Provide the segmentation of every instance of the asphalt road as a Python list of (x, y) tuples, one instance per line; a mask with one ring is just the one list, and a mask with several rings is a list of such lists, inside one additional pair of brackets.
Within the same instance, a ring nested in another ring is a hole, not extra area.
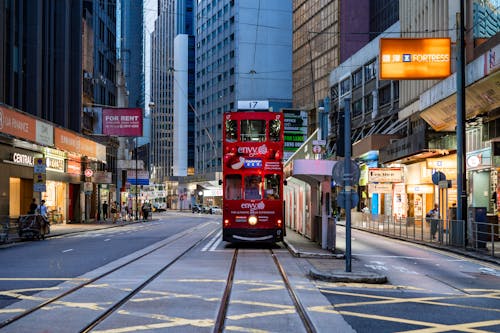
[[(44, 241), (23, 242), (0, 250), (0, 290), (12, 290), (28, 288), (35, 292), (42, 288), (52, 287), (68, 279), (77, 277), (157, 242), (182, 231), (206, 221), (207, 218), (196, 216), (182, 216), (168, 217), (150, 222), (133, 224), (70, 235), (49, 238)], [(0, 309), (15, 301), (13, 298), (0, 295)]]
[[(205, 233), (188, 240), (182, 240), (121, 272), (115, 274), (91, 288), (87, 288), (58, 306), (25, 321), (24, 326), (8, 326), (6, 332), (15, 332), (18, 327), (49, 327), (53, 325), (63, 332), (65, 318), (72, 318), (76, 321), (91, 318), (108, 303), (129, 291), (147, 271), (154, 271), (190, 246), (189, 241), (203, 239), (143, 290), (97, 327), (96, 331), (114, 331), (129, 332), (148, 329), (173, 332), (211, 332), (225, 285), (235, 246), (221, 241), (220, 216), (192, 214), (166, 214), (162, 220), (51, 238), (45, 241), (25, 242), (0, 250), (0, 313), (10, 304), (25, 309), (28, 301), (25, 297), (102, 267), (116, 264), (117, 260), (191, 228), (211, 221)], [(330, 283), (310, 280), (307, 275), (309, 263), (334, 259), (308, 259), (292, 257), (281, 245), (271, 247), (283, 264), (298, 297), (306, 308), (319, 332), (392, 332), (411, 331), (442, 332), (451, 331), (500, 332), (500, 270), (498, 266), (430, 248), (353, 230), (352, 246), (353, 260), (352, 265), (379, 271), (388, 277), (389, 283), (381, 285)], [(261, 246), (240, 246), (240, 258), (236, 266), (235, 280), (226, 319), (228, 330), (241, 331), (303, 332), (270, 258), (269, 249)], [(341, 249), (345, 242), (343, 228), (338, 228), (338, 245)], [(4, 291), (22, 294), (25, 300), (19, 301)], [(49, 313), (51, 322), (42, 323)]]
[[(353, 266), (360, 265), (379, 271), (388, 277), (389, 283), (385, 285), (358, 285), (324, 284), (319, 288), (335, 308), (357, 332), (397, 332), (414, 331), (443, 332), (450, 331), (457, 332), (477, 329), (477, 332), (500, 332), (500, 267), (446, 252), (353, 230), (352, 239)], [(341, 227), (337, 244), (345, 244), (345, 230)]]

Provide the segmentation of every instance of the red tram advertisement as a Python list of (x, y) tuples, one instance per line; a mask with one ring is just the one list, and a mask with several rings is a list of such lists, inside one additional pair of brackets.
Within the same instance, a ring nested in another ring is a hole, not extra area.
[(283, 240), (285, 229), (284, 225), (283, 178), (283, 159), (284, 137), (283, 130), (284, 126), (283, 113), (266, 111), (246, 111), (238, 110), (238, 112), (224, 113), (223, 127), (223, 240), (229, 242), (277, 242)]

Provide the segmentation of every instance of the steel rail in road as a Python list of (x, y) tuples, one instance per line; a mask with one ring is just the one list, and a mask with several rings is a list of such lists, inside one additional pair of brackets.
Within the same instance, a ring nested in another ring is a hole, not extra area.
[[(315, 333), (316, 330), (307, 312), (296, 295), (283, 267), (272, 249), (270, 249), (270, 254), (280, 274), (286, 289), (303, 324), (307, 333)], [(213, 332), (216, 333), (223, 333), (225, 322), (227, 312), (230, 302), (230, 297), (234, 280), (235, 271), (239, 250), (235, 249), (229, 271), (225, 289), (222, 298)]]
[[(0, 329), (20, 320), (29, 315), (56, 302), (61, 299), (115, 272), (120, 270), (145, 257), (163, 248), (168, 246), (177, 241), (188, 236), (197, 230), (204, 227), (210, 223), (203, 223), (203, 224), (187, 230), (180, 233), (174, 238), (165, 243), (158, 246), (145, 253), (138, 256), (85, 282), (78, 285), (27, 310), (0, 323)], [(162, 267), (159, 271), (149, 278), (142, 284), (117, 303), (80, 332), (87, 332), (94, 327), (106, 317), (107, 317), (143, 288), (174, 263), (181, 257), (188, 253), (192, 249), (211, 235), (215, 231), (212, 231), (199, 240), (192, 246), (168, 263)]]

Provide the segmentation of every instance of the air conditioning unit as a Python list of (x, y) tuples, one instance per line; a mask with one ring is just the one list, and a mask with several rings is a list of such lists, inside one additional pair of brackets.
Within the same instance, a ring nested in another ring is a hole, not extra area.
[(88, 72), (84, 72), (84, 78), (87, 79), (92, 79), (92, 73)]

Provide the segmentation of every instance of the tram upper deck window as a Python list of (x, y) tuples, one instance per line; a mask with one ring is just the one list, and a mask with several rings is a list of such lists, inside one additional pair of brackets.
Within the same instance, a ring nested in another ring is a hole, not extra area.
[(226, 139), (224, 139), (228, 142), (235, 142), (237, 139), (237, 122), (234, 120), (226, 120), (225, 125), (225, 135)]
[(270, 121), (270, 141), (276, 142), (280, 141), (281, 137), (281, 123), (279, 120), (275, 119)]
[(241, 141), (252, 142), (264, 142), (266, 139), (266, 120), (242, 120), (240, 126), (241, 124)]

